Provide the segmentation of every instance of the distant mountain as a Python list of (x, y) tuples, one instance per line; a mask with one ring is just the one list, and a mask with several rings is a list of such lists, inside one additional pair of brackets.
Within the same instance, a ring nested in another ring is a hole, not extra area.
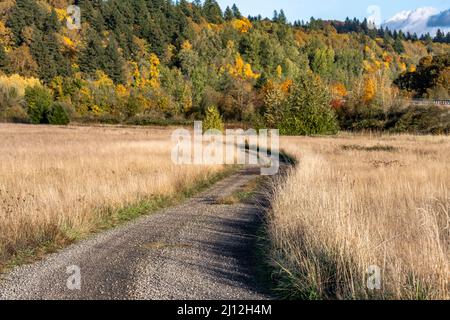
[(450, 31), (450, 9), (442, 12), (432, 7), (424, 7), (413, 10), (403, 11), (398, 13), (386, 21), (383, 25), (383, 27), (387, 27), (392, 30), (402, 30), (405, 32), (417, 33), (419, 35), (429, 33), (433, 36), (435, 35), (438, 29), (440, 29), (446, 33)]

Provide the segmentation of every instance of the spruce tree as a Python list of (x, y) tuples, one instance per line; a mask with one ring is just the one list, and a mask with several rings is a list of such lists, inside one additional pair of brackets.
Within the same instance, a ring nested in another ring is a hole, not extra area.
[(233, 4), (232, 8), (231, 8), (234, 18), (241, 19), (242, 17), (242, 15), (239, 9), (236, 4)]
[(286, 24), (287, 22), (287, 18), (283, 9), (281, 9), (279, 14), (278, 17), (278, 22), (282, 24)]
[(401, 39), (398, 35), (394, 42), (393, 47), (395, 51), (399, 54), (404, 53), (405, 51), (405, 49)]
[(109, 40), (108, 46), (106, 47), (103, 62), (102, 68), (107, 75), (116, 83), (125, 83), (125, 79), (123, 67), (123, 60), (118, 50), (118, 46), (114, 36), (111, 36)]
[(231, 21), (234, 17), (233, 13), (229, 6), (228, 5), (225, 11), (224, 16), (224, 17), (226, 21)]
[(38, 71), (39, 77), (44, 83), (49, 84), (57, 75), (66, 76), (70, 73), (69, 61), (62, 55), (58, 45), (58, 41), (55, 33), (46, 34), (35, 28), (33, 35), (33, 41), (30, 47), (34, 59), (38, 65), (39, 69)]
[(216, 0), (205, 0), (205, 2), (203, 6), (203, 11), (204, 15), (208, 22), (218, 24), (222, 22), (223, 20), (223, 14), (219, 5)]
[(10, 28), (13, 33), (13, 39), (18, 47), (23, 43), (24, 43), (25, 39), (22, 33), (23, 29), (28, 26), (33, 26), (41, 30), (45, 19), (45, 13), (37, 3), (33, 0), (17, 0), (16, 3), (13, 7), (6, 24), (7, 27)]
[(81, 71), (89, 75), (94, 75), (97, 70), (101, 69), (102, 65), (102, 61), (104, 54), (104, 50), (101, 43), (99, 36), (95, 30), (90, 29), (86, 35), (87, 39), (84, 49), (80, 53), (78, 61)]

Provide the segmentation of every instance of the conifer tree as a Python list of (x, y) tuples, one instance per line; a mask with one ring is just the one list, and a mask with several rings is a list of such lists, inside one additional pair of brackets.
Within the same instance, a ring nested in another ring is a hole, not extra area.
[(239, 9), (236, 4), (233, 4), (233, 5), (231, 9), (233, 14), (233, 17), (238, 19), (242, 19), (242, 15)]
[(224, 17), (226, 21), (231, 21), (234, 17), (233, 11), (231, 10), (229, 6), (228, 5), (224, 13)]
[(105, 50), (105, 54), (103, 63), (102, 68), (107, 75), (116, 83), (121, 83), (122, 85), (125, 81), (123, 66), (123, 60), (118, 50), (118, 46), (114, 36), (111, 36), (108, 44)]
[(205, 0), (205, 2), (203, 6), (203, 11), (204, 15), (208, 22), (214, 23), (217, 24), (221, 23), (223, 20), (223, 14), (219, 5), (216, 0)]
[(19, 46), (26, 41), (22, 33), (23, 29), (28, 26), (34, 26), (39, 29), (41, 29), (45, 18), (45, 14), (39, 5), (33, 0), (17, 0), (16, 4), (13, 8), (8, 20), (7, 21), (6, 26), (10, 28), (13, 33), (13, 38), (17, 46)]
[(90, 29), (86, 36), (87, 38), (86, 43), (84, 48), (81, 52), (78, 61), (79, 66), (81, 71), (91, 76), (95, 74), (96, 70), (101, 69), (103, 56), (104, 56), (104, 50), (101, 43), (99, 36), (95, 30)]

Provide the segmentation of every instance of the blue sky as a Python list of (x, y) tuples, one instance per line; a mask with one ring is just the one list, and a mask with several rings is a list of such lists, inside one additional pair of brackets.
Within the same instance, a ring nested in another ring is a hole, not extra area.
[(311, 16), (324, 19), (334, 19), (343, 20), (348, 16), (362, 19), (367, 16), (367, 9), (369, 6), (376, 5), (380, 7), (382, 21), (387, 20), (395, 14), (404, 10), (411, 10), (422, 7), (433, 7), (439, 10), (450, 9), (450, 0), (315, 0), (218, 0), (218, 1), (223, 8), (234, 3), (236, 3), (244, 15), (259, 15), (272, 17), (274, 10), (284, 9), (289, 20), (308, 20)]

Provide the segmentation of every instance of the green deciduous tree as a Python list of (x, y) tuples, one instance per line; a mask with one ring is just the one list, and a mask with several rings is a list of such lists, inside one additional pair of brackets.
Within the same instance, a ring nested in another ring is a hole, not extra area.
[(42, 86), (35, 86), (26, 88), (25, 93), (25, 100), (27, 108), (27, 112), (32, 123), (35, 124), (42, 124), (49, 123), (49, 114), (53, 103), (53, 99), (50, 91)]

